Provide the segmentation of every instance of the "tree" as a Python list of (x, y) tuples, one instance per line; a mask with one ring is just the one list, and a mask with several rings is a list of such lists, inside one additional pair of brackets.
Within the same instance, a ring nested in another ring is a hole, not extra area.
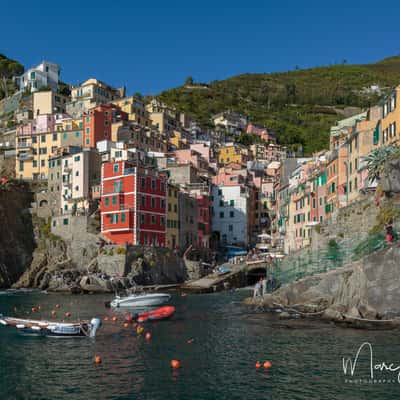
[(190, 77), (187, 77), (184, 84), (185, 86), (188, 85), (193, 85), (194, 83), (193, 77), (192, 76), (188, 76)]
[(0, 55), (0, 86), (6, 98), (9, 94), (8, 87), (9, 80), (15, 75), (19, 75), (24, 72), (23, 66), (16, 61), (8, 58), (1, 54)]

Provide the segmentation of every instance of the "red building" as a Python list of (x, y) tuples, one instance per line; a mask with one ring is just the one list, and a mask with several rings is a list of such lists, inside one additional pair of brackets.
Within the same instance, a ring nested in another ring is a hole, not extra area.
[(83, 147), (95, 148), (98, 141), (107, 140), (112, 140), (112, 124), (124, 120), (128, 120), (128, 114), (122, 111), (120, 107), (112, 104), (105, 104), (94, 108), (86, 112), (83, 117)]
[(117, 244), (128, 244), (164, 247), (166, 243), (166, 176), (158, 173), (155, 169), (142, 167), (128, 161), (102, 163), (102, 192), (100, 209), (101, 213), (101, 231), (104, 237)]
[(198, 215), (198, 235), (197, 233), (198, 241), (198, 248), (210, 248), (210, 240), (212, 232), (211, 225), (211, 209), (212, 203), (208, 194), (201, 193), (197, 195)]

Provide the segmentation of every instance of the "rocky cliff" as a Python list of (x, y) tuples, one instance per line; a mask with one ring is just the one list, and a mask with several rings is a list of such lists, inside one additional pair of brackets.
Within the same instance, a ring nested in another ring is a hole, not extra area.
[(29, 209), (32, 199), (32, 194), (29, 189), (28, 185), (20, 183), (7, 183), (0, 186), (0, 223), (1, 227), (0, 232), (0, 288), (5, 288), (9, 287), (17, 280), (30, 264), (32, 260), (32, 254), (35, 246), (32, 221)]
[[(390, 321), (400, 325), (400, 276), (399, 271), (400, 243), (396, 243), (369, 255), (344, 267), (324, 273), (311, 276), (291, 283), (282, 287), (273, 293), (265, 295), (262, 301), (264, 306), (271, 309), (282, 308), (305, 315), (313, 316), (317, 315), (321, 317), (339, 322), (359, 323), (363, 320), (370, 322), (383, 323)], [(253, 303), (253, 299), (248, 299), (247, 303)]]

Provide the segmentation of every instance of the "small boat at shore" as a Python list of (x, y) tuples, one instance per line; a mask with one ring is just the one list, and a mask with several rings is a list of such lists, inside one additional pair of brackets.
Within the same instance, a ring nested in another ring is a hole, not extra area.
[(61, 338), (84, 337), (95, 337), (97, 331), (101, 325), (101, 320), (98, 318), (94, 318), (90, 321), (84, 321), (73, 323), (64, 323), (41, 320), (22, 319), (18, 318), (6, 317), (0, 314), (0, 324), (4, 326), (15, 327), (21, 333), (25, 335), (39, 336)]
[(166, 293), (141, 293), (139, 294), (132, 294), (125, 297), (116, 296), (116, 297), (110, 304), (113, 308), (124, 307), (138, 307), (157, 306), (165, 303), (169, 301), (172, 296)]
[(175, 312), (175, 307), (173, 306), (164, 306), (138, 315), (136, 319), (139, 323), (150, 321), (154, 321), (166, 319), (170, 318)]

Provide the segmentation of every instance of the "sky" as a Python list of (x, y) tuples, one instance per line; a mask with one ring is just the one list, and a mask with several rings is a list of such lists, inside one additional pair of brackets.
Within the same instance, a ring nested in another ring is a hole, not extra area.
[(163, 90), (181, 85), (189, 75), (199, 82), (218, 80), (243, 73), (273, 72), (339, 63), (345, 60), (349, 63), (369, 63), (400, 54), (400, 33), (398, 22), (400, 2), (391, 0), (380, 2), (369, 0), (360, 1), (282, 0), (277, 1), (195, 0), (144, 1), (134, 0), (82, 0), (52, 1), (0, 0), (0, 52), (19, 61), (28, 68), (45, 60), (61, 64), (61, 79), (67, 83), (78, 84), (91, 76), (117, 87), (126, 85), (128, 93), (156, 94)]

